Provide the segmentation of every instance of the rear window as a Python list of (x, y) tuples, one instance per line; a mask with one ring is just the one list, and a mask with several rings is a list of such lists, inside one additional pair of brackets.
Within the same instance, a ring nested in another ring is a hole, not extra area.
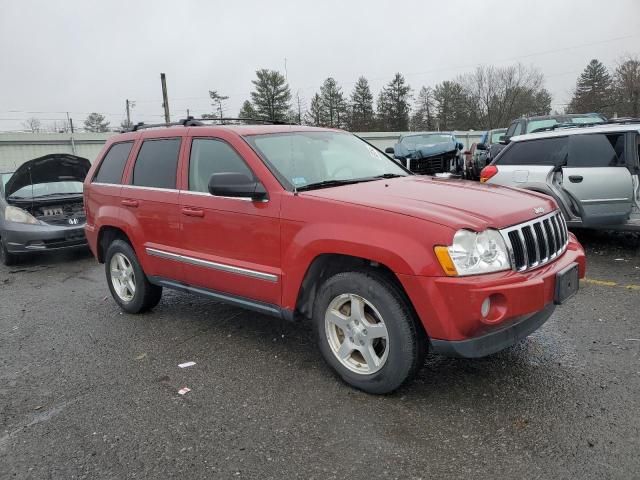
[(100, 165), (98, 171), (93, 180), (95, 182), (109, 184), (120, 184), (122, 177), (124, 168), (133, 144), (133, 142), (124, 142), (122, 143), (114, 144), (109, 150)]
[(500, 156), (496, 158), (495, 163), (501, 165), (543, 165), (554, 166), (563, 164), (567, 156), (567, 137), (550, 138), (512, 143), (510, 147), (504, 150)]
[(618, 134), (599, 134), (577, 135), (570, 137), (569, 144), (569, 151), (568, 166), (573, 167), (600, 167), (625, 166), (624, 152), (625, 134)]
[(176, 189), (176, 181), (178, 158), (180, 143), (180, 138), (173, 138), (169, 139), (147, 140), (143, 143), (135, 163), (132, 184), (138, 186), (173, 189)]

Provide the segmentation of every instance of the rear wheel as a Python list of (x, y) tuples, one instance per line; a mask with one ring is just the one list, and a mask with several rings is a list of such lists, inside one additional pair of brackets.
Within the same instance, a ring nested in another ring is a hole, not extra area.
[(132, 247), (125, 240), (116, 240), (109, 245), (105, 258), (105, 268), (108, 285), (114, 299), (124, 311), (135, 314), (144, 312), (156, 306), (160, 301), (162, 294), (162, 287), (151, 284), (144, 273)]
[(0, 263), (6, 266), (11, 266), (16, 264), (19, 260), (19, 256), (8, 251), (1, 237), (0, 239)]
[(381, 275), (371, 272), (343, 272), (330, 277), (321, 287), (315, 302), (313, 316), (319, 347), (324, 358), (342, 379), (354, 387), (370, 393), (382, 394), (391, 392), (413, 377), (422, 364), (426, 350), (426, 338), (414, 319), (414, 315), (396, 286)]

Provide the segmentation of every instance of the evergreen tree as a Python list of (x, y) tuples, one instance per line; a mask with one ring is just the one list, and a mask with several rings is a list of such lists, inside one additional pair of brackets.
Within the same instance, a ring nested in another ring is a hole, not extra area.
[(405, 79), (400, 73), (396, 73), (394, 77), (383, 89), (379, 95), (377, 109), (380, 122), (380, 129), (391, 131), (405, 131), (409, 129), (409, 123), (411, 90), (410, 86), (405, 83)]
[(346, 126), (347, 114), (347, 104), (344, 98), (341, 87), (338, 86), (336, 81), (332, 77), (328, 77), (320, 88), (320, 96), (322, 104), (322, 109), (324, 116), (323, 126), (334, 128), (343, 128)]
[(364, 132), (373, 130), (375, 127), (375, 117), (373, 105), (373, 95), (371, 92), (369, 84), (366, 78), (361, 76), (357, 81), (351, 94), (350, 101), (350, 107), (349, 130), (356, 132)]
[(240, 118), (246, 118), (253, 119), (257, 118), (257, 114), (253, 106), (249, 100), (245, 100), (238, 114), (239, 119)]
[(290, 109), (289, 103), (291, 98), (290, 90), (283, 75), (274, 70), (262, 69), (256, 71), (257, 78), (252, 81), (255, 90), (251, 92), (252, 103), (258, 117), (271, 120), (287, 120)]
[(325, 114), (322, 99), (317, 92), (312, 98), (309, 109), (306, 114), (305, 119), (305, 123), (312, 126), (323, 126), (325, 123)]
[(436, 128), (435, 107), (433, 90), (429, 87), (423, 86), (419, 92), (415, 106), (414, 114), (412, 115), (411, 124), (411, 129), (415, 131), (424, 130), (435, 130)]
[(212, 102), (211, 104), (216, 112), (217, 115), (209, 115), (206, 117), (213, 118), (217, 117), (221, 119), (224, 115), (224, 102), (230, 98), (228, 96), (224, 96), (220, 94), (216, 91), (209, 91), (209, 95)]
[(110, 122), (106, 121), (105, 117), (99, 113), (93, 112), (86, 118), (84, 122), (85, 130), (89, 132), (106, 132), (109, 130), (109, 126)]
[(584, 70), (577, 81), (573, 96), (569, 104), (568, 109), (568, 113), (584, 113), (595, 112), (607, 114), (612, 113), (612, 91), (613, 81), (605, 66), (600, 61), (593, 59)]

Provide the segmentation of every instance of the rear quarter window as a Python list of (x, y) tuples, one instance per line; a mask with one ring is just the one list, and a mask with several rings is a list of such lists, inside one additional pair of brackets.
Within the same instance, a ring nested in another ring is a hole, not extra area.
[(500, 156), (496, 158), (495, 164), (502, 165), (543, 165), (554, 166), (561, 165), (566, 161), (568, 145), (567, 137), (556, 137), (543, 139), (518, 142), (512, 143), (509, 148), (504, 150)]
[(172, 138), (168, 139), (153, 139), (144, 141), (136, 160), (133, 173), (132, 185), (148, 187), (172, 189), (176, 189), (177, 168), (180, 145), (180, 138)]
[(93, 179), (93, 182), (109, 184), (121, 184), (122, 177), (124, 169), (126, 163), (133, 144), (133, 142), (123, 142), (114, 144), (111, 147), (100, 164), (97, 172)]

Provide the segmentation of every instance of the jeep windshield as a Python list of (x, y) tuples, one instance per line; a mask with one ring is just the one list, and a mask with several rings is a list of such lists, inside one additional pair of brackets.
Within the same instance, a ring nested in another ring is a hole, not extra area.
[(279, 180), (287, 186), (300, 190), (308, 190), (314, 188), (326, 188), (349, 184), (408, 175), (410, 174), (387, 156), (354, 135), (348, 133), (323, 131), (300, 131), (285, 133), (255, 135), (245, 136), (246, 141), (256, 149)]

